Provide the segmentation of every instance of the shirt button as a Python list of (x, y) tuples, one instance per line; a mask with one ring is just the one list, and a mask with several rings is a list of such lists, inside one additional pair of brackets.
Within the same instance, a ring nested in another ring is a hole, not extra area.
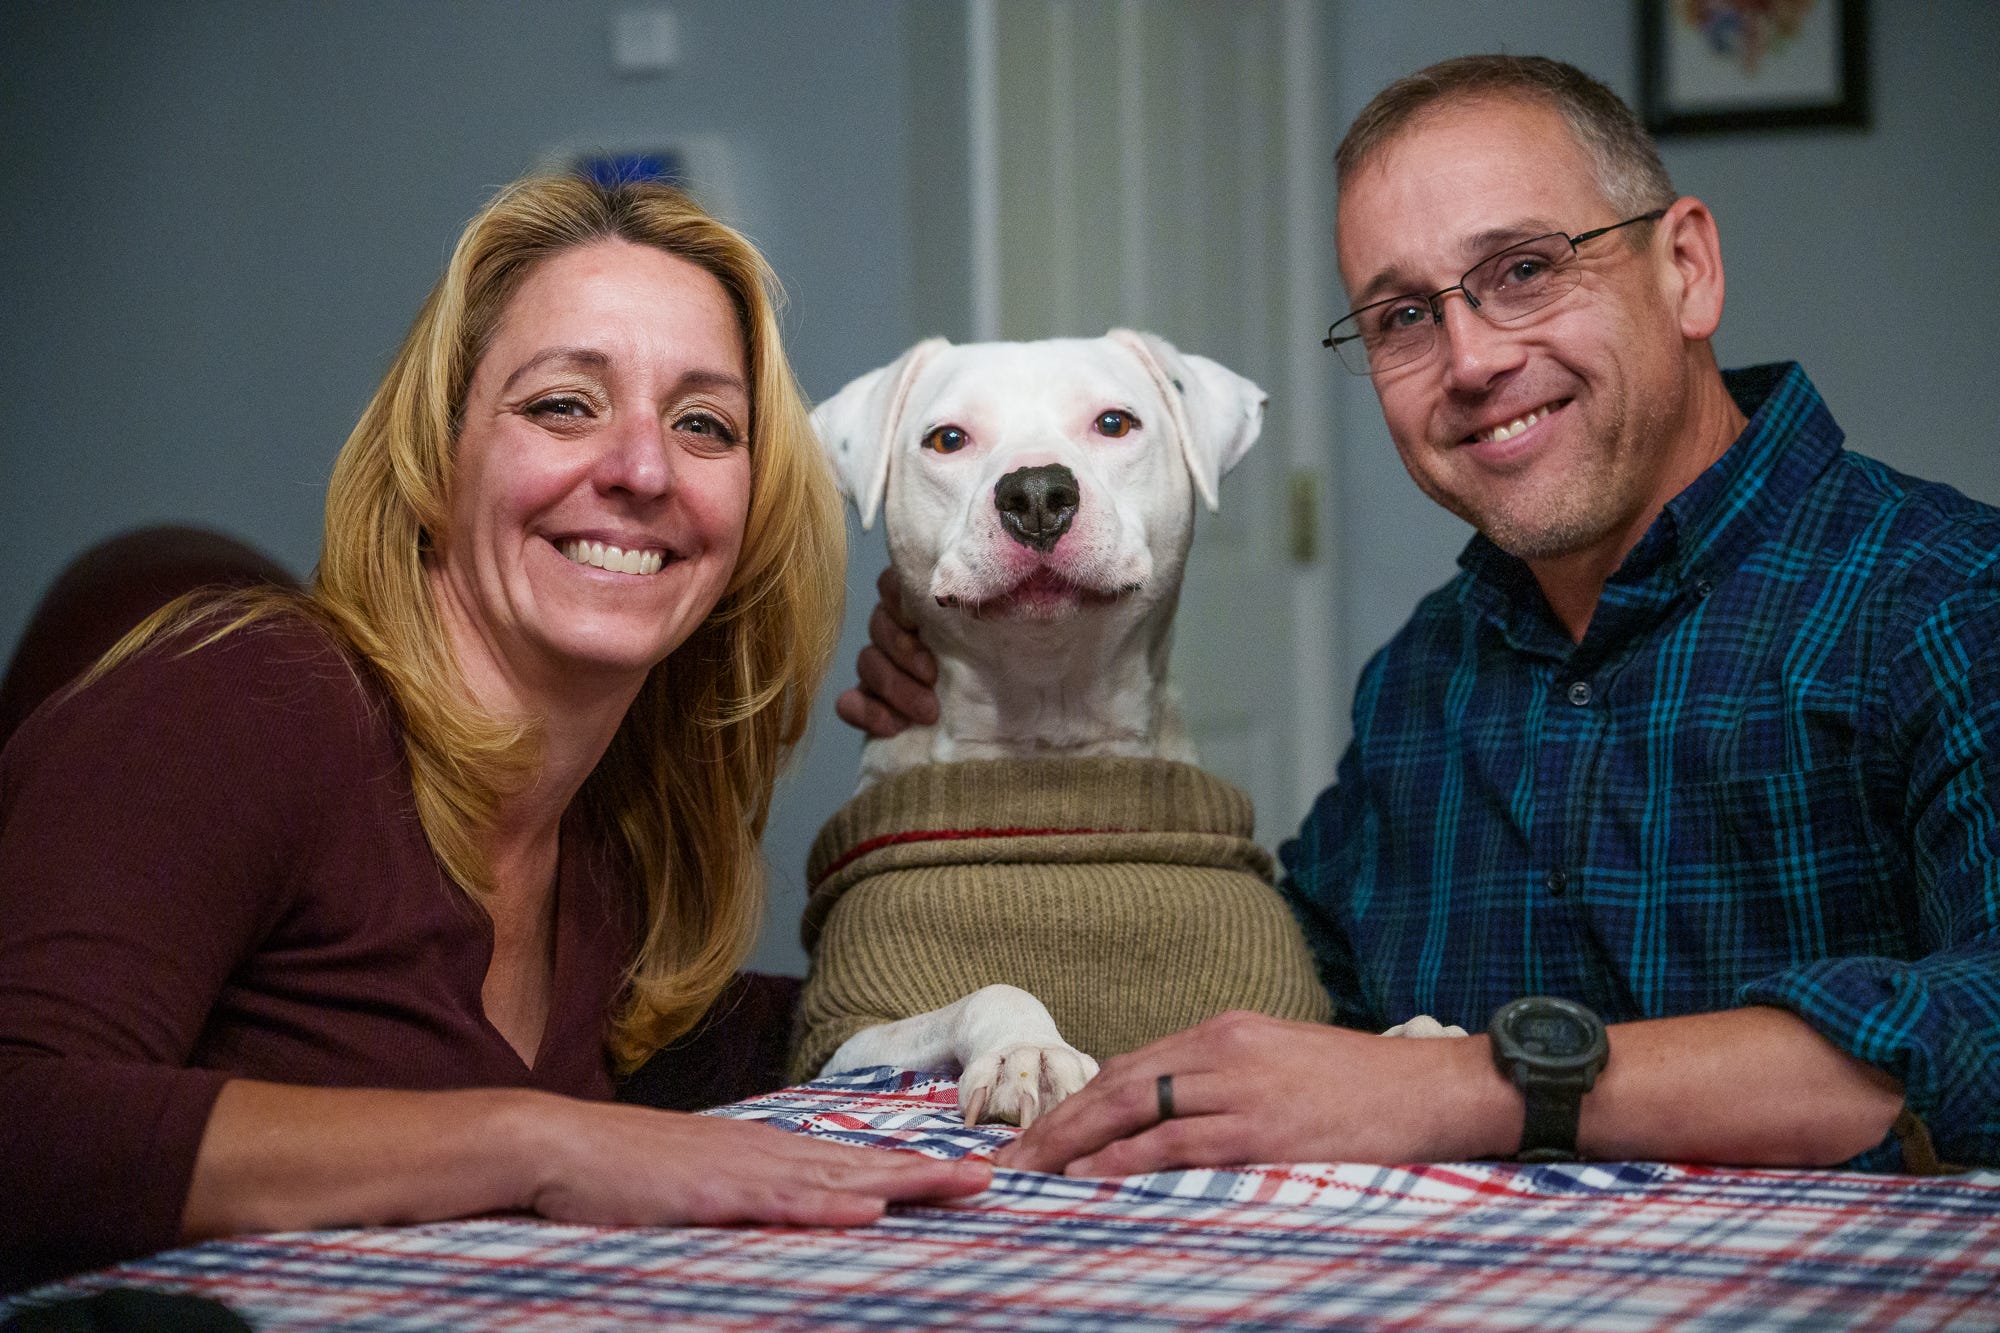
[(1545, 877), (1546, 886), (1553, 895), (1560, 896), (1566, 892), (1568, 880), (1567, 872), (1563, 868), (1557, 867), (1549, 870)]
[(1702, 579), (1696, 583), (1694, 590), (1697, 597), (1706, 599), (1713, 590), (1713, 583), (1707, 579)]
[(1570, 684), (1567, 690), (1567, 699), (1574, 705), (1580, 707), (1587, 705), (1592, 697), (1592, 690), (1590, 684), (1585, 681), (1578, 680)]

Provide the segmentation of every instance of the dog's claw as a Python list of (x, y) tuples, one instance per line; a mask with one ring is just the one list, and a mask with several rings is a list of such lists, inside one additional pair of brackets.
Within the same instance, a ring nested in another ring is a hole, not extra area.
[(1046, 1046), (1024, 1043), (981, 1055), (967, 1064), (959, 1082), (959, 1102), (968, 1126), (983, 1119), (1016, 1124), (1025, 1129), (1040, 1116), (1080, 1088), (1099, 1071), (1095, 1059), (1064, 1045)]

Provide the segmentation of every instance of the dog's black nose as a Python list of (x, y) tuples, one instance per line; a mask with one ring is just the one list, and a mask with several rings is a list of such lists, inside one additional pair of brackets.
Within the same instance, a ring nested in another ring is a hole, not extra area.
[(1049, 464), (1018, 469), (1003, 476), (995, 486), (994, 499), (1002, 525), (1012, 539), (1046, 555), (1071, 525), (1079, 505), (1080, 493), (1074, 474), (1065, 465)]

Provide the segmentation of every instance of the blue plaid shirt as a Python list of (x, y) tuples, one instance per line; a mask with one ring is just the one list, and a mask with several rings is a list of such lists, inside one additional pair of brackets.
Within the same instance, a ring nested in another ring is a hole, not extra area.
[[(1500, 1003), (1529, 993), (1568, 996), (1614, 1022), (1766, 1004), (1791, 1009), (1840, 1048), (1898, 1077), (1944, 1161), (2000, 1165), (2000, 510), (1841, 449), (1842, 433), (1801, 368), (1780, 364), (1727, 376), (1750, 424), (1724, 457), (1669, 504), (1609, 582), (1580, 645), (1560, 626), (1525, 566), (1476, 535), (1460, 558), (1461, 570), (1367, 666), (1356, 693), (1353, 742), (1297, 837), (1281, 849), (1289, 894), (1344, 1023), (1375, 1029), (1423, 1012), (1477, 1031)], [(1888, 1140), (1853, 1165), (1892, 1170), (1902, 1159)]]

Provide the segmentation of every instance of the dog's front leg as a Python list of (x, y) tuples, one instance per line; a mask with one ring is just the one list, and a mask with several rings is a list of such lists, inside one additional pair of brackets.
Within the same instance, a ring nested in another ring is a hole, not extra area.
[(1081, 1088), (1099, 1070), (1096, 1060), (1066, 1044), (1044, 1005), (1030, 993), (1009, 985), (990, 985), (944, 1007), (914, 1017), (865, 1029), (844, 1043), (821, 1070), (822, 1075), (876, 1065), (920, 1069), (953, 1068), (959, 1071), (959, 1107), (968, 1126), (986, 1118), (1027, 1126), (1040, 1114)]

